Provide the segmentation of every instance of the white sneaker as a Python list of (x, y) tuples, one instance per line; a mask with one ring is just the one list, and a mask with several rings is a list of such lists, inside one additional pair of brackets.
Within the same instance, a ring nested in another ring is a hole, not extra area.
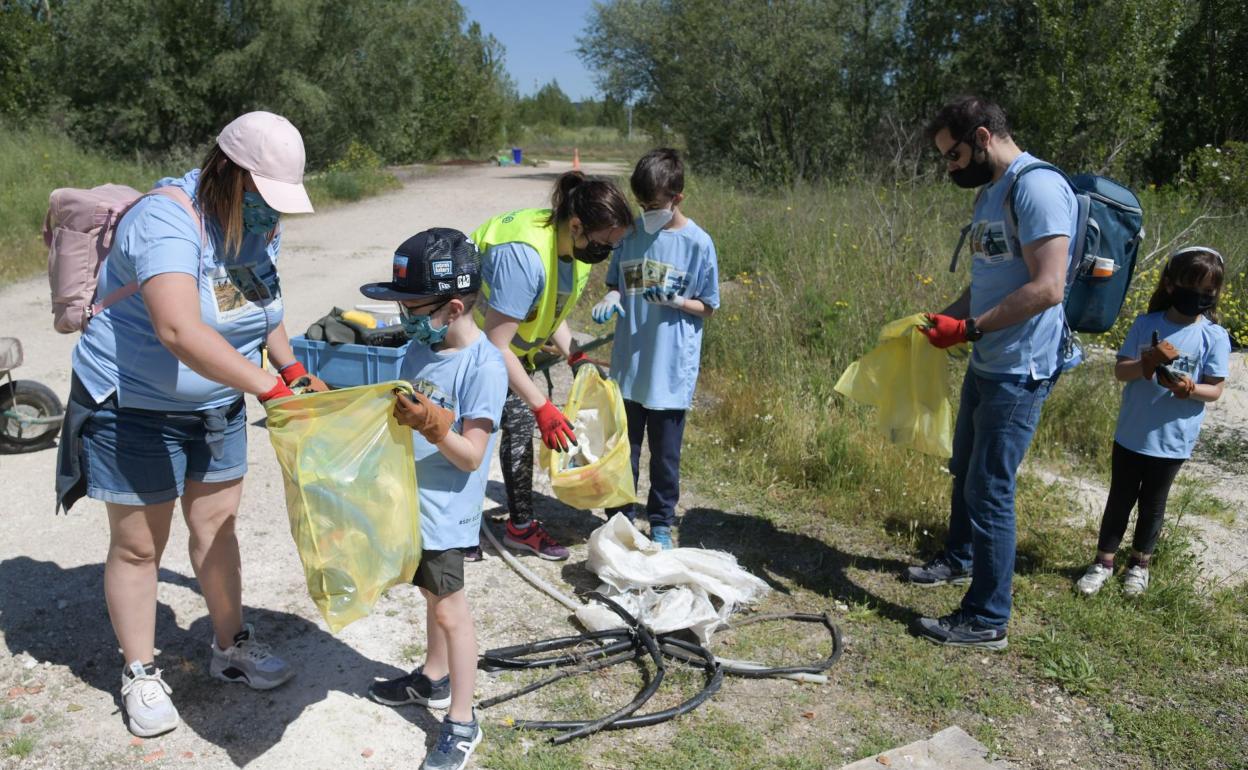
[(1137, 596), (1141, 594), (1148, 588), (1149, 582), (1149, 571), (1147, 567), (1136, 565), (1129, 568), (1125, 574), (1124, 578), (1123, 593), (1127, 596)]
[(121, 692), (124, 706), (128, 719), (128, 728), (134, 735), (145, 738), (156, 736), (174, 730), (179, 725), (179, 715), (170, 698), (172, 688), (162, 680), (162, 671), (153, 667), (150, 674), (140, 662), (136, 660), (123, 670)]
[(212, 644), (212, 659), (209, 672), (213, 677), (229, 682), (241, 682), (256, 690), (268, 690), (279, 686), (289, 680), (295, 673), (287, 662), (272, 653), (269, 647), (256, 639), (252, 624), (246, 624), (241, 632), (235, 636), (233, 645), (223, 651), (218, 647), (214, 638)]
[(1077, 588), (1082, 594), (1090, 596), (1098, 592), (1112, 575), (1113, 570), (1098, 563), (1093, 563), (1087, 570), (1083, 576), (1077, 581)]

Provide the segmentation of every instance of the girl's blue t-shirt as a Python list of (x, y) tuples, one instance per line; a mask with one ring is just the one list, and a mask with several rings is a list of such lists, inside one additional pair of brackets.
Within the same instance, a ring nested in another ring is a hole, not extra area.
[(618, 383), (624, 398), (654, 410), (685, 410), (691, 407), (699, 371), (704, 319), (681, 310), (644, 301), (643, 291), (655, 286), (675, 291), (685, 299), (698, 299), (713, 309), (719, 306), (717, 254), (710, 236), (690, 219), (682, 228), (649, 234), (637, 227), (613, 253), (606, 278), (607, 286), (619, 289), (625, 314), (617, 319), (610, 374)]
[[(99, 279), (97, 298), (137, 280), (140, 284), (157, 275), (172, 272), (193, 275), (198, 283), (202, 321), (223, 336), (238, 352), (257, 365), (261, 364), (261, 349), (269, 333), (283, 321), (283, 306), (276, 262), (280, 247), (280, 233), (269, 242), (264, 235), (245, 234), (238, 255), (229, 259), (218, 258), (218, 246), (224, 241), (220, 228), (210, 217), (204, 219), (206, 237), (201, 240), (200, 230), (180, 204), (163, 196), (146, 196), (121, 219)], [(195, 411), (227, 405), (240, 397), (240, 392), (193, 371), (165, 348), (156, 335), (141, 293), (136, 293), (111, 306), (91, 320), (73, 352), (73, 370), (93, 398), (100, 402), (115, 392), (120, 407), (168, 411)], [(162, 178), (156, 186), (180, 186), (194, 202), (199, 174), (198, 168), (179, 178)]]
[[(1198, 436), (1205, 411), (1205, 404), (1195, 399), (1180, 399), (1157, 383), (1156, 376), (1150, 380), (1134, 380), (1125, 386), (1114, 440), (1127, 449), (1149, 456), (1177, 459), (1189, 459)], [(1228, 376), (1230, 341), (1226, 329), (1202, 317), (1192, 324), (1180, 324), (1167, 319), (1164, 311), (1137, 316), (1117, 354), (1120, 359), (1138, 359), (1144, 350), (1152, 345), (1152, 335), (1155, 330), (1161, 341), (1167, 341), (1180, 351), (1180, 357), (1169, 366), (1199, 383), (1202, 377), (1224, 378)]]
[(455, 412), (453, 430), (461, 433), (464, 419), (484, 418), (491, 421), (493, 429), (480, 466), (472, 472), (461, 471), (416, 431), (412, 431), (420, 509), (421, 532), (424, 550), (441, 550), (472, 547), (478, 544), (484, 498), (492, 452), (508, 387), (506, 368), (501, 354), (482, 332), (465, 348), (452, 351), (434, 351), (430, 346), (411, 343), (401, 365), (401, 377), (436, 404)]

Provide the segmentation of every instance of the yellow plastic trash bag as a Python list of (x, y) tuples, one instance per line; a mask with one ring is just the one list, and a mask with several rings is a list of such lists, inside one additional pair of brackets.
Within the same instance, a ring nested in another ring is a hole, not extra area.
[(284, 398), (266, 407), (268, 432), (283, 474), (290, 529), (303, 564), (310, 596), (333, 632), (368, 614), (383, 591), (395, 584), (410, 581), (420, 561), (421, 543), (412, 431), (396, 422), (392, 415), (395, 387), (411, 393), (410, 384), (398, 381)]
[(578, 444), (568, 452), (554, 452), (542, 446), (541, 461), (550, 476), (554, 495), (564, 503), (578, 509), (608, 508), (630, 504), (636, 501), (635, 486), (632, 476), (625, 407), (618, 385), (613, 381), (603, 379), (593, 366), (583, 366), (574, 380), (564, 414), (573, 425)]
[(927, 323), (924, 314), (916, 314), (889, 323), (880, 331), (878, 346), (847, 368), (835, 386), (836, 391), (857, 402), (877, 407), (877, 426), (890, 442), (941, 457), (950, 457), (952, 450), (952, 411), (949, 399), (947, 368), (950, 349), (938, 349), (916, 327)]

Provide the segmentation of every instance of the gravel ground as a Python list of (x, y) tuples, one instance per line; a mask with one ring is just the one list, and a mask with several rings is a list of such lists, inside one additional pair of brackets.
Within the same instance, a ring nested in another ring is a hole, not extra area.
[[(263, 411), (250, 398), (249, 465), (239, 522), (247, 618), (300, 672), (289, 685), (264, 694), (208, 678), (210, 628), (187, 555), (185, 526), (175, 526), (162, 566), (157, 623), (158, 665), (164, 669), (184, 722), (177, 731), (153, 740), (132, 739), (122, 723), (118, 693), (121, 663), (102, 597), (102, 562), (108, 544), (104, 505), (83, 499), (68, 516), (52, 517), (54, 450), (0, 457), (0, 708), (0, 744), (19, 733), (36, 739), (27, 759), (0, 756), (0, 766), (44, 767), (129, 766), (144, 761), (181, 767), (323, 768), (416, 766), (436, 735), (436, 723), (424, 709), (395, 710), (367, 701), (364, 690), (374, 677), (391, 676), (423, 654), (423, 603), (411, 586), (395, 587), (369, 617), (331, 635), (309, 599), (287, 525), (280, 473), (260, 420)], [(451, 226), (467, 231), (498, 212), (546, 203), (553, 180), (568, 164), (538, 168), (454, 167), (420, 175), (392, 194), (288, 221), (282, 257), (287, 328), (295, 335), (334, 305), (345, 307), (364, 301), (355, 287), (389, 276), (391, 251), (408, 236), (429, 226)], [(468, 589), (483, 647), (570, 632), (565, 609), (524, 585), (498, 557), (469, 566)], [(65, 397), (69, 391), (70, 353), (76, 338), (51, 330), (46, 281), (34, 279), (0, 291), (7, 322), (1, 333), (23, 340), (27, 360), (15, 375), (44, 383)], [(538, 473), (539, 514), (555, 535), (573, 548), (573, 560), (560, 564), (529, 558), (526, 563), (552, 582), (589, 587), (595, 582), (582, 566), (585, 538), (603, 519), (567, 508), (541, 492), (545, 477)], [(505, 500), (495, 457), (488, 495), (495, 505)], [(557, 388), (567, 391), (566, 367), (556, 366)], [(584, 164), (589, 172), (617, 171), (614, 167)], [(487, 697), (495, 683), (481, 679)]]

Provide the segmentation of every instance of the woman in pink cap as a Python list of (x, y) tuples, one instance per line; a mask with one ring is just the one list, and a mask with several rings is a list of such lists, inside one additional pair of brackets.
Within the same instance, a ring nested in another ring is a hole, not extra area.
[[(104, 574), (105, 599), (123, 656), (121, 691), (130, 731), (144, 738), (171, 730), (179, 724), (170, 689), (154, 662), (157, 573), (178, 498), (189, 533), (190, 557), (215, 630), (209, 671), (213, 677), (263, 690), (276, 687), (293, 676), (289, 665), (263, 645), (242, 616), (240, 561), (235, 525), (246, 467), (246, 392), (264, 401), (291, 395), (291, 386), (326, 389), (295, 360), (283, 322), (282, 296), (276, 265), (281, 239), (280, 215), (313, 211), (302, 182), (305, 154), (300, 132), (285, 118), (266, 112), (251, 112), (226, 125), (200, 168), (156, 184), (164, 193), (142, 197), (120, 221), (96, 291), (106, 307), (92, 318), (73, 353), (73, 376), (67, 430), (58, 461), (58, 496), (66, 509), (83, 494), (106, 503), (111, 536)], [(261, 363), (264, 349), (281, 376), (268, 372)]]

